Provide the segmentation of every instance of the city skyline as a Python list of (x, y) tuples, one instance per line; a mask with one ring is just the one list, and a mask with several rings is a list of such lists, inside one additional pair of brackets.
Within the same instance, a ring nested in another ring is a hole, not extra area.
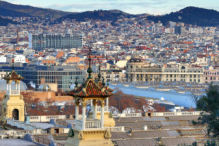
[(49, 1), (40, 0), (36, 1), (20, 0), (4, 0), (6, 1), (15, 4), (28, 5), (38, 7), (48, 8), (65, 11), (73, 12), (77, 12), (90, 11), (103, 9), (104, 10), (108, 10), (117, 9), (132, 14), (138, 14), (145, 13), (157, 15), (166, 14), (172, 12), (177, 11), (186, 7), (191, 6), (199, 7), (203, 8), (212, 9), (219, 11), (219, 4), (217, 7), (217, 2), (216, 0), (208, 1), (201, 1), (195, 0), (191, 1), (187, 0), (180, 0), (182, 1), (176, 0), (99, 0), (87, 1), (65, 0), (61, 1), (57, 0)]

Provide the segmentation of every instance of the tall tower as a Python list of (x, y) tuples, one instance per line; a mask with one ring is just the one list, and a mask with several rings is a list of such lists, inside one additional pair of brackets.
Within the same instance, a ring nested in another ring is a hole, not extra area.
[[(22, 94), (21, 96), (20, 93), (20, 82), (23, 78), (14, 71), (12, 71), (12, 72), (4, 77), (7, 83), (7, 91), (5, 96), (4, 94), (4, 98), (1, 104), (2, 104), (2, 112), (1, 121), (5, 121), (7, 118), (11, 118), (15, 120), (24, 121), (25, 119), (25, 105)], [(15, 82), (15, 86), (12, 87), (12, 82)]]
[[(67, 141), (64, 146), (114, 146), (114, 145), (110, 139), (111, 135), (110, 131), (105, 129), (104, 126), (104, 109), (106, 101), (112, 94), (113, 90), (106, 86), (104, 82), (101, 85), (97, 83), (92, 79), (91, 75), (92, 71), (90, 63), (91, 61), (90, 54), (89, 57), (89, 63), (88, 74), (89, 74), (87, 79), (81, 86), (77, 87), (72, 91), (68, 94), (74, 97), (75, 103), (75, 127), (74, 129), (70, 129), (68, 135), (69, 136)], [(87, 117), (86, 111), (86, 107), (89, 101), (93, 100), (94, 112), (94, 116), (92, 117)], [(100, 102), (101, 107), (100, 112), (101, 110), (101, 117), (99, 120), (97, 117), (97, 103)], [(80, 102), (82, 106), (82, 119), (79, 119), (79, 106)]]

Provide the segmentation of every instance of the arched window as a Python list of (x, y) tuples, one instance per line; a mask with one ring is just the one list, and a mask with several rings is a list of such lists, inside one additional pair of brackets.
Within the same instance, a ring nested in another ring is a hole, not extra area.
[(185, 66), (182, 66), (181, 69), (185, 69)]

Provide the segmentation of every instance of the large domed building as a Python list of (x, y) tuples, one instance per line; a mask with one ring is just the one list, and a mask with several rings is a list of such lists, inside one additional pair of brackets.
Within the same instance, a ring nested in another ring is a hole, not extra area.
[[(2, 91), (6, 91), (7, 89), (7, 85), (6, 80), (2, 79), (0, 79), (0, 90)], [(20, 81), (20, 90), (22, 91), (23, 90), (27, 90), (28, 89), (26, 85), (23, 81)], [(14, 90), (15, 90), (15, 83), (13, 80), (11, 84), (11, 89)]]

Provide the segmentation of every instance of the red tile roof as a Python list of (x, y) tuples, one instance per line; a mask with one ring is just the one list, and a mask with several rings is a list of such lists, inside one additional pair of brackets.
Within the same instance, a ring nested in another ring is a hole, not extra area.
[(95, 83), (93, 79), (90, 79), (85, 82), (85, 86), (81, 86), (75, 90), (69, 92), (69, 95), (76, 97), (108, 97), (112, 95), (113, 90), (108, 87), (103, 87), (101, 84), (101, 86), (96, 83)]

